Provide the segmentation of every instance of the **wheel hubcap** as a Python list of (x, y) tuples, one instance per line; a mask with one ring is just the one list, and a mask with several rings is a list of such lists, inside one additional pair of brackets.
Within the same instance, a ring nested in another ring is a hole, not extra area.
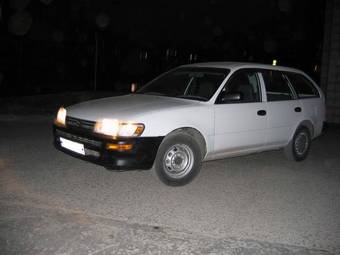
[(192, 168), (194, 160), (194, 156), (192, 149), (188, 146), (184, 144), (175, 144), (168, 149), (164, 156), (164, 158), (163, 162), (164, 168), (167, 174), (173, 178), (180, 178), (184, 176), (189, 173)]
[(300, 132), (302, 133), (299, 133), (295, 140), (295, 144), (294, 145), (296, 153), (300, 156), (304, 155), (308, 148), (309, 143), (308, 136), (305, 132)]

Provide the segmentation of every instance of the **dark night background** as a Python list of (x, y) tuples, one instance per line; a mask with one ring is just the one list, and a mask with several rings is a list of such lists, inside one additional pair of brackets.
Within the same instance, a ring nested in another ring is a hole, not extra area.
[(324, 14), (325, 3), (321, 0), (310, 1), (306, 0), (253, 0), (224, 1), (220, 0), (194, 1), (173, 1), (101, 0), (94, 1), (86, 0), (13, 0), (0, 2), (0, 39), (0, 80), (1, 96), (41, 94), (94, 89), (96, 49), (97, 43), (97, 66), (96, 85), (98, 90), (128, 91), (130, 81), (136, 81), (142, 83), (170, 68), (182, 64), (207, 61), (246, 61), (272, 64), (272, 59), (278, 59), (278, 64), (300, 68), (319, 81), (322, 50)]

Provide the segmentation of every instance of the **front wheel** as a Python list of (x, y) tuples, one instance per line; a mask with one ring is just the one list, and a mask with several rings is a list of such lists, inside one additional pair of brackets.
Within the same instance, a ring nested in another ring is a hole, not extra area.
[(167, 185), (172, 186), (182, 186), (192, 181), (199, 172), (201, 167), (202, 158), (202, 154), (199, 146), (196, 140), (191, 136), (182, 132), (177, 134), (169, 135), (161, 144), (156, 157), (153, 169), (156, 174), (161, 181)]
[(311, 137), (310, 133), (308, 129), (304, 127), (299, 127), (301, 128), (298, 128), (293, 137), (293, 138), (285, 148), (284, 151), (287, 158), (291, 160), (300, 161), (304, 160), (307, 156), (310, 148), (311, 141)]

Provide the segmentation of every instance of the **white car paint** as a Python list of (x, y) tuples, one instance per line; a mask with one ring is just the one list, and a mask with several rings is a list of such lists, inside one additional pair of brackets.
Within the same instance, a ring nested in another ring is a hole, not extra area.
[(291, 136), (295, 132), (296, 124), (302, 122), (304, 119), (303, 114), (295, 112), (295, 108), (301, 106), (299, 100), (289, 100), (285, 101), (266, 102), (267, 108), (268, 124), (266, 133), (266, 145), (270, 147), (272, 146), (276, 147), (283, 146), (287, 144)]
[(134, 122), (137, 123), (143, 123), (146, 127), (141, 137), (146, 137), (165, 136), (172, 131), (181, 127), (188, 127), (198, 129), (206, 140), (208, 152), (213, 150), (210, 140), (213, 135), (214, 115), (212, 106), (208, 103), (191, 100), (158, 96), (154, 95), (134, 94), (128, 95), (94, 100), (78, 104), (67, 108), (68, 116), (93, 121), (97, 121), (104, 118), (108, 118)]
[[(314, 137), (316, 137), (320, 134), (321, 134), (323, 126), (323, 122), (319, 120), (325, 120), (325, 109), (324, 107), (320, 107), (320, 99), (314, 98), (310, 98), (312, 99), (306, 99), (300, 100), (301, 106), (302, 104), (303, 109), (305, 109), (304, 115), (304, 119), (308, 119), (313, 124), (314, 130)], [(323, 100), (322, 104), (324, 105), (324, 98), (321, 100)]]
[(265, 142), (267, 122), (267, 116), (258, 116), (256, 111), (262, 110), (266, 110), (266, 105), (262, 103), (245, 103), (243, 104), (219, 104), (214, 106), (215, 116), (214, 152), (213, 158), (219, 158), (219, 155), (223, 156), (223, 155), (237, 151), (239, 152), (250, 149), (262, 147)]
[[(88, 120), (97, 121), (103, 118), (109, 118), (145, 124), (145, 129), (141, 137), (165, 136), (178, 128), (189, 127), (198, 130), (203, 136), (206, 142), (207, 150), (205, 160), (208, 160), (283, 147), (289, 142), (298, 126), (304, 121), (309, 121), (314, 128), (313, 137), (320, 135), (325, 116), (324, 96), (321, 90), (313, 83), (319, 92), (320, 98), (271, 102), (267, 102), (264, 81), (260, 74), (259, 78), (262, 92), (262, 102), (253, 103), (215, 104), (216, 99), (226, 82), (235, 71), (245, 68), (257, 68), (293, 72), (307, 75), (297, 69), (259, 64), (224, 62), (216, 63), (203, 63), (187, 65), (189, 67), (229, 68), (230, 72), (210, 100), (206, 102), (177, 98), (150, 95), (134, 94), (91, 101), (72, 106), (67, 108), (68, 116)], [(259, 110), (267, 110), (267, 116), (259, 116), (255, 113)], [(294, 107), (303, 107), (303, 112), (299, 114), (294, 111)]]

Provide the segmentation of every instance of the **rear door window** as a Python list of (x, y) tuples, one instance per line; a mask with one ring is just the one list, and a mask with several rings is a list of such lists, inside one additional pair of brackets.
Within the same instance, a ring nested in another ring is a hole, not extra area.
[(312, 82), (307, 79), (304, 75), (296, 73), (285, 73), (294, 89), (298, 97), (298, 98), (302, 99), (303, 98), (307, 98), (320, 97), (318, 90), (315, 87), (312, 83)]
[(291, 89), (287, 80), (284, 76), (282, 72), (278, 71), (270, 70), (263, 70), (261, 71), (265, 84), (267, 97), (267, 101), (281, 101), (290, 100), (294, 99), (294, 97)]

